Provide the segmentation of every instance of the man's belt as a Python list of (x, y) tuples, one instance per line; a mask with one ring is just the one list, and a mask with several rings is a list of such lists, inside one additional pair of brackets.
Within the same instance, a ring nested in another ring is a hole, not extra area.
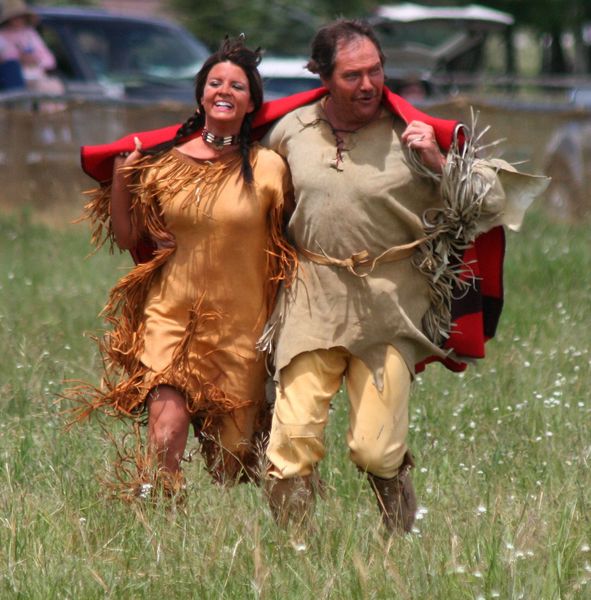
[[(329, 256), (325, 253), (319, 254), (304, 248), (298, 248), (298, 252), (313, 262), (323, 265), (346, 268), (349, 272), (358, 277), (365, 277), (374, 271), (376, 266), (383, 263), (392, 262), (404, 259), (410, 257), (419, 245), (430, 238), (424, 237), (410, 243), (389, 248), (376, 257), (370, 257), (369, 252), (365, 250), (355, 253), (344, 259), (340, 259)], [(364, 269), (363, 273), (359, 273), (356, 269), (360, 267)]]

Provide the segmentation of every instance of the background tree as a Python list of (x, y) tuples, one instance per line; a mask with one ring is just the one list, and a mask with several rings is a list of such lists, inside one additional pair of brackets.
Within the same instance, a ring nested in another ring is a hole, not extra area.
[[(306, 54), (311, 36), (320, 25), (339, 16), (360, 17), (369, 15), (374, 8), (381, 4), (397, 4), (396, 0), (264, 0), (220, 0), (206, 3), (193, 0), (163, 0), (189, 29), (212, 49), (216, 47), (225, 34), (235, 35), (245, 32), (253, 44), (258, 45), (275, 54)], [(510, 13), (516, 18), (516, 28), (526, 27), (535, 32), (542, 52), (541, 70), (545, 73), (591, 73), (591, 0), (418, 0), (423, 5), (465, 5), (476, 1), (484, 5)], [(49, 5), (72, 4), (71, 0), (30, 0), (31, 5)], [(575, 47), (565, 49), (563, 42), (566, 33), (572, 33)], [(100, 0), (76, 0), (78, 5), (101, 5)]]
[[(517, 27), (522, 26), (528, 26), (537, 32), (542, 49), (542, 72), (550, 74), (558, 74), (572, 72), (589, 73), (591, 64), (590, 46), (583, 38), (583, 29), (585, 22), (591, 21), (591, 2), (587, 0), (546, 0), (542, 3), (538, 0), (483, 0), (486, 5), (512, 14), (515, 18)], [(565, 50), (563, 39), (565, 33), (572, 33), (574, 37), (574, 51), (570, 57)], [(460, 4), (469, 4), (469, 1), (464, 0)], [(451, 4), (451, 2), (439, 2), (439, 4)]]
[[(168, 0), (169, 4), (188, 28), (213, 49), (226, 34), (235, 35), (244, 31), (252, 42), (275, 54), (306, 54), (311, 36), (320, 25), (339, 16), (360, 17), (369, 15), (374, 8), (381, 4), (396, 4), (396, 2), (369, 0), (248, 0), (220, 0), (210, 3), (196, 2), (192, 0)], [(481, 0), (481, 4), (513, 14), (517, 27), (527, 27), (535, 32), (542, 51), (541, 70), (546, 73), (591, 72), (591, 42), (585, 38), (583, 24), (591, 21), (591, 0)], [(424, 5), (467, 5), (475, 0), (421, 0)], [(566, 52), (562, 42), (566, 32), (574, 35), (575, 52)]]
[(260, 45), (272, 54), (306, 54), (311, 37), (319, 26), (339, 16), (366, 16), (379, 2), (368, 0), (251, 0), (247, 3), (242, 0), (218, 0), (217, 2), (196, 4), (193, 0), (169, 0), (171, 5), (179, 15), (179, 19), (198, 37), (212, 49), (216, 47), (226, 34), (235, 35), (244, 32), (254, 45)]

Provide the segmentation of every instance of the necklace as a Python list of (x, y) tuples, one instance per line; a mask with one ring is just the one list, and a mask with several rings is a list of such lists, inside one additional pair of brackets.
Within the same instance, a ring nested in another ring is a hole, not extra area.
[(339, 128), (335, 127), (331, 121), (327, 107), (330, 96), (327, 96), (321, 103), (322, 110), (326, 118), (321, 120), (326, 122), (330, 129), (335, 140), (336, 150), (335, 160), (333, 162), (333, 167), (338, 170), (342, 170), (342, 164), (344, 160), (343, 152), (348, 150), (345, 146), (345, 139), (342, 134), (354, 134), (361, 129), (364, 125), (351, 129)]
[(214, 146), (218, 150), (226, 146), (235, 145), (239, 143), (240, 139), (239, 135), (221, 136), (217, 136), (209, 131), (204, 127), (202, 130), (201, 136), (206, 143)]

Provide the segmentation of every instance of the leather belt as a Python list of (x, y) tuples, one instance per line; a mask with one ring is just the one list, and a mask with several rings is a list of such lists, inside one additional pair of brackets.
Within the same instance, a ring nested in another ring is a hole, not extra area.
[[(346, 268), (349, 272), (358, 277), (365, 277), (374, 271), (376, 266), (383, 263), (397, 261), (410, 257), (418, 246), (430, 238), (424, 237), (410, 243), (389, 248), (376, 257), (372, 258), (366, 250), (355, 253), (344, 259), (340, 259), (328, 256), (326, 253), (318, 254), (304, 248), (298, 248), (298, 252), (313, 262), (323, 265)], [(356, 272), (358, 267), (369, 268), (362, 273)]]

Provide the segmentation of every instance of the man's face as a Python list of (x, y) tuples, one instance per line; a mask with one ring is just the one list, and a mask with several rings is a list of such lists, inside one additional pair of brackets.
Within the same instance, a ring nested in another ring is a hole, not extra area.
[(323, 83), (329, 90), (333, 106), (341, 121), (349, 123), (353, 127), (359, 127), (369, 122), (378, 114), (384, 83), (384, 73), (377, 48), (370, 39), (364, 36), (360, 36), (338, 43), (334, 71), (328, 80), (323, 79)]

